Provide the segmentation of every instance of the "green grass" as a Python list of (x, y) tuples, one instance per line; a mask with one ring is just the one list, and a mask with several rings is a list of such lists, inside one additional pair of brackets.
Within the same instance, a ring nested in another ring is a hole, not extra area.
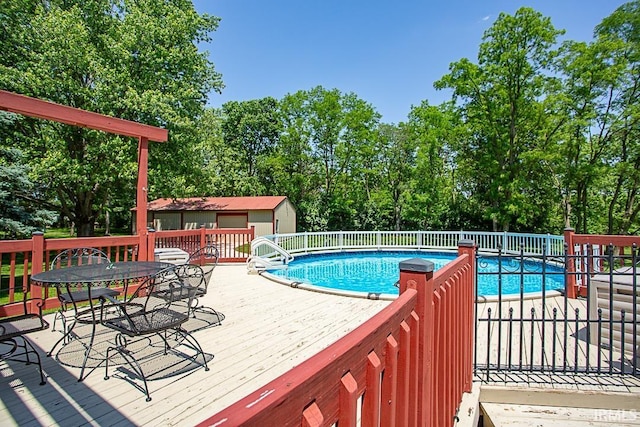
[(68, 238), (75, 237), (70, 234), (69, 229), (63, 228), (50, 228), (45, 231), (44, 236), (46, 239), (53, 238)]
[(251, 244), (249, 243), (247, 243), (236, 247), (235, 250), (242, 253), (249, 254), (251, 249)]
[[(10, 265), (8, 256), (2, 256), (2, 263), (0, 269), (0, 305), (7, 303), (9, 298), (8, 294), (9, 292)], [(23, 271), (24, 253), (17, 253), (16, 256), (15, 285), (15, 300), (17, 301), (22, 299), (22, 292)], [(29, 272), (31, 267), (29, 263)]]
[[(50, 228), (45, 231), (44, 236), (46, 238), (73, 238), (77, 235), (71, 235), (69, 228)], [(118, 229), (112, 229), (109, 235), (116, 236), (126, 236), (131, 235), (130, 230)], [(105, 234), (105, 230), (96, 228), (95, 230), (95, 237), (103, 237)]]

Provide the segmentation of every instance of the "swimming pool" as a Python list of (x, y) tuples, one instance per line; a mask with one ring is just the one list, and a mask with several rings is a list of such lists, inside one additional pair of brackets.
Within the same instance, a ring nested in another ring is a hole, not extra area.
[[(293, 282), (306, 284), (338, 291), (398, 295), (398, 288), (394, 286), (399, 277), (399, 262), (412, 258), (422, 258), (432, 262), (436, 270), (456, 258), (456, 254), (412, 251), (371, 251), (367, 252), (346, 252), (298, 256), (289, 265), (287, 269), (267, 270), (270, 275)], [(478, 274), (478, 295), (489, 296), (497, 295), (499, 278), (502, 282), (502, 295), (519, 294), (522, 283), (524, 293), (540, 292), (542, 288), (541, 264), (527, 261), (523, 269), (527, 274)], [(564, 277), (562, 269), (548, 264), (545, 268), (545, 290), (564, 289)], [(479, 273), (495, 273), (499, 271), (497, 257), (483, 257), (479, 267)], [(508, 271), (520, 271), (511, 265)]]

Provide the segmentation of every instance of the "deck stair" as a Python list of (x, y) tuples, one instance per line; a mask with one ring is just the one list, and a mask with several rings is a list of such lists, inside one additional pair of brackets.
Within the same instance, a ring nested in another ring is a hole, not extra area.
[(482, 386), (480, 396), (482, 419), (484, 427), (500, 426), (553, 426), (572, 427), (585, 426), (608, 427), (625, 427), (640, 426), (640, 396), (636, 393), (604, 392), (590, 392), (571, 390), (558, 390), (502, 387)]
[[(603, 344), (609, 344), (618, 349), (624, 348), (625, 354), (629, 357), (635, 353), (640, 358), (640, 327), (631, 320), (640, 312), (640, 282), (637, 276), (637, 268), (628, 268), (623, 271), (617, 270), (609, 274), (601, 274), (593, 276), (590, 287), (591, 309), (590, 317), (594, 319), (598, 319), (598, 309), (601, 313), (603, 322), (602, 334)], [(593, 323), (591, 334), (595, 338), (598, 332), (597, 325)], [(626, 314), (624, 332), (622, 331), (621, 318), (623, 312)], [(613, 320), (610, 326), (609, 319)]]

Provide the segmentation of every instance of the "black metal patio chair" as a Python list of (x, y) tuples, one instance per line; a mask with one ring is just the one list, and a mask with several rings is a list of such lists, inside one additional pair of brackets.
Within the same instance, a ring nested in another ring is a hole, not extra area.
[[(89, 292), (86, 286), (79, 284), (75, 284), (73, 290), (68, 289), (63, 285), (57, 287), (57, 296), (60, 302), (60, 309), (56, 312), (52, 327), (54, 332), (57, 319), (60, 318), (63, 326), (64, 341), (66, 341), (69, 335), (68, 320), (68, 311), (71, 306), (74, 308), (74, 315), (76, 319), (85, 312), (80, 310), (78, 306), (83, 304), (89, 302)], [(110, 263), (110, 261), (106, 253), (96, 248), (82, 247), (67, 249), (62, 251), (55, 256), (50, 265), (50, 269), (57, 269), (80, 265)], [(119, 290), (112, 289), (105, 286), (96, 286), (94, 285), (91, 290), (91, 299), (95, 300), (99, 300), (103, 303), (106, 297), (114, 298), (120, 294)]]
[[(8, 346), (8, 349), (0, 348), (0, 359), (24, 362), (27, 364), (32, 364), (30, 354), (35, 355), (41, 379), (40, 385), (46, 384), (39, 353), (27, 337), (28, 334), (47, 329), (50, 325), (42, 318), (42, 307), (44, 303), (41, 298), (28, 298), (29, 293), (24, 291), (22, 304), (23, 308), (23, 314), (2, 318), (0, 320), (0, 346)], [(29, 305), (33, 306), (34, 304), (37, 308), (37, 313), (30, 313), (28, 309)]]
[(208, 244), (191, 254), (188, 260), (188, 264), (201, 266), (204, 275), (197, 286), (198, 288), (192, 309), (192, 313), (193, 317), (196, 317), (196, 311), (201, 310), (209, 311), (220, 318), (220, 314), (212, 308), (199, 305), (199, 297), (203, 297), (207, 292), (210, 281), (214, 270), (218, 264), (219, 256), (219, 250), (217, 246), (213, 244)]
[(144, 280), (130, 297), (123, 302), (111, 301), (119, 310), (119, 315), (103, 320), (103, 325), (118, 332), (114, 344), (107, 349), (105, 373), (105, 380), (109, 378), (109, 363), (115, 352), (121, 356), (138, 377), (142, 379), (147, 402), (151, 400), (147, 384), (147, 377), (142, 366), (159, 355), (151, 351), (151, 345), (135, 345), (153, 335), (161, 338), (163, 345), (162, 353), (166, 356), (169, 351), (182, 358), (187, 357), (186, 353), (182, 351), (182, 346), (195, 350), (195, 354), (187, 359), (198, 364), (197, 359), (200, 354), (203, 361), (200, 365), (209, 370), (206, 357), (200, 345), (193, 335), (181, 326), (189, 319), (192, 303), (198, 288), (189, 284), (189, 278), (184, 276), (185, 270), (177, 266), (171, 266)]

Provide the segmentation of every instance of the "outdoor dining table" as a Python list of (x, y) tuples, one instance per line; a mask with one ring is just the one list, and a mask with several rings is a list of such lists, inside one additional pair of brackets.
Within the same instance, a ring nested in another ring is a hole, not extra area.
[[(69, 294), (73, 296), (73, 289), (80, 285), (87, 288), (89, 304), (89, 308), (87, 312), (91, 317), (90, 321), (82, 323), (92, 323), (91, 335), (88, 343), (83, 343), (85, 353), (78, 381), (83, 381), (85, 368), (94, 342), (97, 320), (93, 300), (91, 296), (91, 287), (96, 286), (102, 287), (117, 283), (123, 283), (123, 294), (126, 295), (128, 283), (133, 280), (143, 279), (154, 275), (163, 269), (173, 265), (169, 263), (153, 261), (129, 261), (125, 262), (87, 264), (50, 270), (32, 275), (31, 280), (33, 284), (44, 287), (55, 288), (65, 288)], [(56, 347), (69, 336), (78, 321), (77, 316), (68, 331), (64, 331), (63, 335), (46, 355), (50, 357)]]

